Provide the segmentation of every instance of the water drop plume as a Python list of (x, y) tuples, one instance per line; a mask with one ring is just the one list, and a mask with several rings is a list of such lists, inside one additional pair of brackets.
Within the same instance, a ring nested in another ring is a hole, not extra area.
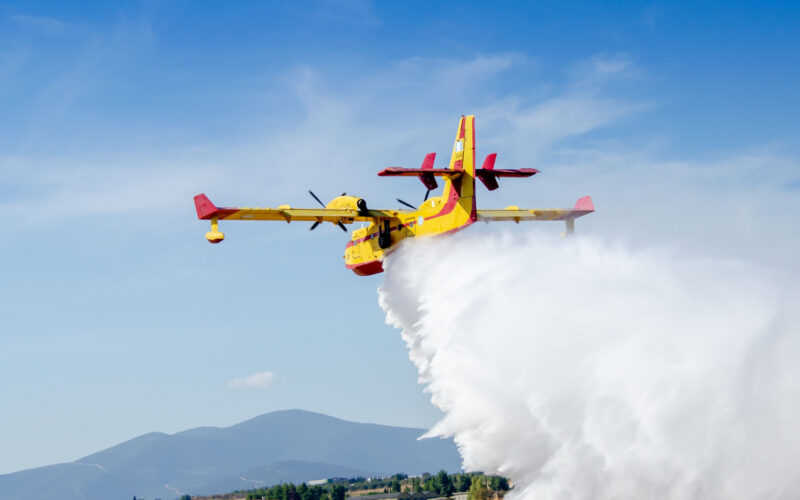
[(400, 329), (432, 401), (445, 414), (426, 436), (454, 436), (466, 469), (506, 475), (514, 482), (513, 499), (800, 499), (800, 347), (797, 316), (786, 293), (767, 272), (745, 263), (686, 257), (663, 249), (633, 250), (591, 238), (562, 239), (535, 233), (470, 234), (408, 242), (386, 259), (386, 278), (378, 293), (388, 323)]

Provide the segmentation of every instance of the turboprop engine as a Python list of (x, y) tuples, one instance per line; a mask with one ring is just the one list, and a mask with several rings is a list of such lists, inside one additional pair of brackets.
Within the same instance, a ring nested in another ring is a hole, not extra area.
[(353, 196), (348, 196), (344, 194), (335, 198), (328, 203), (324, 208), (331, 209), (346, 209), (357, 210), (360, 215), (367, 215), (368, 210), (366, 201), (364, 199)]

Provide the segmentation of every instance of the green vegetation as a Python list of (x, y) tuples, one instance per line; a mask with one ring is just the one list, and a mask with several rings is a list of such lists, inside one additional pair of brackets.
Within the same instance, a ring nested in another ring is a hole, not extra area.
[(247, 500), (260, 500), (264, 498), (268, 500), (345, 500), (346, 496), (361, 495), (365, 496), (404, 491), (409, 492), (431, 491), (442, 497), (450, 497), (455, 493), (468, 492), (469, 500), (487, 500), (497, 492), (502, 496), (509, 488), (508, 480), (500, 476), (489, 476), (478, 473), (459, 473), (450, 475), (443, 470), (434, 475), (426, 473), (421, 476), (409, 478), (406, 474), (399, 474), (386, 478), (371, 478), (329, 479), (327, 484), (310, 486), (306, 484), (296, 485), (289, 483), (244, 492)]

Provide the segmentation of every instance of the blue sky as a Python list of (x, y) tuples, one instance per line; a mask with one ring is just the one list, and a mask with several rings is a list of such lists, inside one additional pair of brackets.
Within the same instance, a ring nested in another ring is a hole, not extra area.
[[(374, 173), (388, 165), (415, 166), (431, 150), (446, 158), (460, 114), (475, 114), (479, 155), (498, 151), (498, 167), (538, 167), (543, 174), (478, 196), (481, 206), (568, 206), (583, 194), (592, 194), (599, 212), (579, 222), (579, 229), (631, 245), (655, 245), (714, 258), (747, 260), (769, 268), (791, 283), (797, 278), (800, 110), (800, 7), (795, 3), (615, 3), (529, 2), (476, 3), (319, 1), (246, 3), (178, 2), (0, 3), (0, 197), (3, 220), (4, 279), (0, 288), (0, 396), (3, 412), (0, 434), (0, 473), (73, 459), (148, 431), (174, 432), (197, 425), (228, 425), (273, 409), (304, 408), (354, 420), (430, 427), (438, 415), (422, 392), (398, 332), (385, 325), (375, 292), (381, 277), (357, 278), (343, 268), (345, 236), (328, 225), (310, 233), (304, 224), (226, 224), (227, 242), (213, 247), (202, 238), (208, 227), (195, 219), (191, 196), (204, 191), (220, 205), (310, 205), (307, 188), (328, 199), (344, 191), (365, 196), (372, 207), (395, 207), (394, 198), (420, 200), (425, 191), (417, 181), (379, 179)], [(260, 388), (232, 381), (266, 371)], [(482, 225), (473, 231), (509, 230)]]

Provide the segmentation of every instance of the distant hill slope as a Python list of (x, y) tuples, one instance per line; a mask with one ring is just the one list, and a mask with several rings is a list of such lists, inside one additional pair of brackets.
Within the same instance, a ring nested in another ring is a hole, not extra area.
[(43, 500), (99, 500), (139, 498), (168, 500), (185, 493), (193, 494), (223, 492), (233, 489), (260, 487), (285, 481), (300, 482), (328, 477), (378, 474), (435, 472), (441, 469), (456, 471), (460, 469), (460, 459), (452, 440), (431, 439), (417, 440), (425, 431), (420, 429), (357, 423), (300, 410), (287, 410), (265, 414), (227, 428), (201, 427), (173, 434), (149, 433), (73, 462), (0, 475), (0, 499), (9, 500), (37, 498)]

